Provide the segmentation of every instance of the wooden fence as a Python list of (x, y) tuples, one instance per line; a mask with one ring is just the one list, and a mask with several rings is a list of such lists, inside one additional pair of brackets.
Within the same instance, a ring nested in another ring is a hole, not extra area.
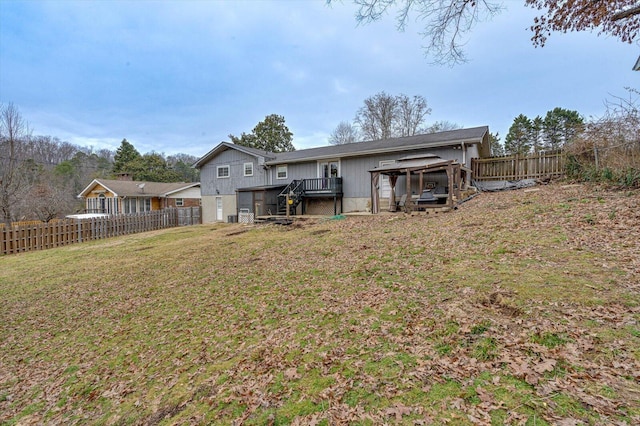
[(54, 221), (46, 223), (14, 225), (10, 229), (0, 228), (0, 254), (12, 254), (26, 251), (47, 249), (77, 243), (179, 226), (199, 224), (201, 216), (199, 207), (191, 208), (175, 208), (136, 214), (110, 216), (101, 218), (81, 219), (67, 219)]
[(471, 166), (473, 179), (478, 180), (511, 180), (534, 179), (548, 177), (563, 176), (565, 169), (565, 157), (563, 152), (553, 151), (524, 156), (519, 155), (478, 159), (471, 159)]

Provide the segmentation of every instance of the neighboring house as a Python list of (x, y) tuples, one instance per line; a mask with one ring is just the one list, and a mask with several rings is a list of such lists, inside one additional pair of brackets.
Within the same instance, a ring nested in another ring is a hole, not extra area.
[(159, 210), (171, 207), (196, 207), (200, 205), (201, 196), (200, 191), (200, 183), (168, 183), (121, 180), (94, 179), (77, 197), (85, 199), (85, 209), (87, 213), (125, 214)]
[[(425, 169), (427, 165), (436, 163), (433, 158), (441, 159), (438, 163), (456, 164), (462, 174), (460, 185), (469, 186), (471, 158), (489, 157), (489, 130), (487, 126), (391, 139), (321, 147), (282, 153), (271, 153), (222, 141), (193, 165), (200, 169), (203, 213), (203, 222), (225, 221), (243, 210), (259, 216), (286, 212), (282, 204), (284, 195), (288, 194), (292, 200), (290, 209), (303, 214), (331, 214), (359, 211), (376, 211), (392, 207), (408, 191), (416, 198), (425, 187), (449, 187), (450, 174), (443, 169)], [(399, 170), (388, 170), (388, 166), (410, 160), (419, 162), (424, 166), (419, 175)], [(433, 170), (439, 173), (430, 173), (426, 179), (422, 173)], [(394, 183), (393, 195), (390, 181)], [(410, 176), (408, 185), (405, 176)]]

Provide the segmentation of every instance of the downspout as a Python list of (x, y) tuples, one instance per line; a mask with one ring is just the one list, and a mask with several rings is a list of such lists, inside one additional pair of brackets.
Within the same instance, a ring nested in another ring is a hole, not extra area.
[(464, 142), (461, 143), (462, 155), (462, 162), (465, 167), (468, 167), (466, 159), (467, 153), (467, 148)]

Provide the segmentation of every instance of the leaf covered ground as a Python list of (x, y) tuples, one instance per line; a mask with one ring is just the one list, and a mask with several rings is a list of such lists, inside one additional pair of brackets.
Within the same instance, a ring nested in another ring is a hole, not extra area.
[(347, 217), (343, 220), (304, 218), (289, 226), (206, 225), (173, 229), (0, 258), (0, 424), (234, 424), (238, 425), (443, 424), (628, 424), (640, 424), (640, 191), (612, 192), (588, 186), (554, 184), (529, 190), (481, 194), (450, 213), (426, 216), (387, 215)]

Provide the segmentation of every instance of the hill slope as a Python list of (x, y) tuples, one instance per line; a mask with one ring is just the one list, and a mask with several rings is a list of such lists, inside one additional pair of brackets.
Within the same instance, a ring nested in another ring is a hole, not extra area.
[(640, 422), (640, 192), (614, 193), (587, 187), (554, 185), (528, 191), (482, 194), (448, 214), (415, 217), (383, 215), (332, 220), (303, 219), (290, 226), (207, 225), (148, 233), (50, 250), (0, 258), (0, 422), (10, 424), (385, 424), (579, 424), (631, 424)]

